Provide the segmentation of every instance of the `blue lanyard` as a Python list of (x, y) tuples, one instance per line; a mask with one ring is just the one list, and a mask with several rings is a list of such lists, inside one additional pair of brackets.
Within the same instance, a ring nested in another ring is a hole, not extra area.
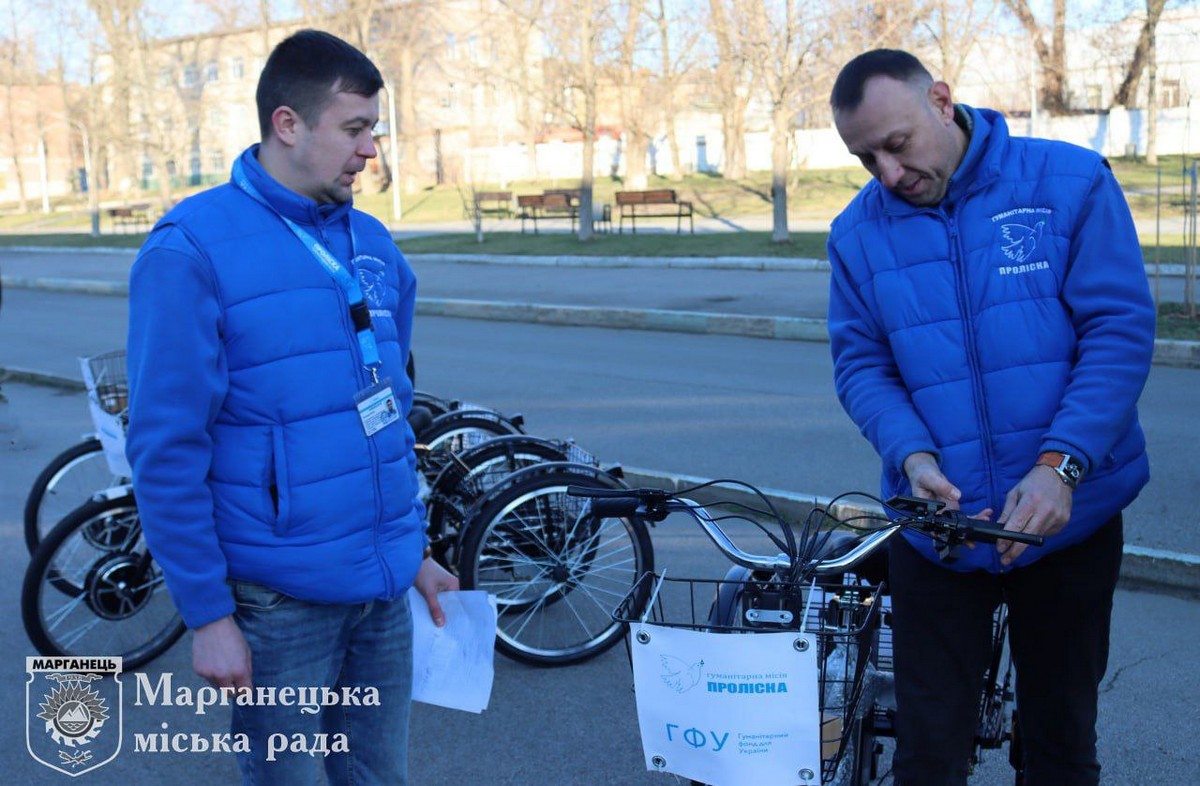
[[(345, 266), (338, 262), (325, 246), (304, 229), (280, 213), (262, 196), (245, 175), (243, 164), (240, 159), (234, 162), (232, 176), (236, 186), (280, 218), (347, 295), (350, 314), (361, 350), (364, 364), (371, 373), (374, 381), (378, 382), (378, 368), (380, 362), (369, 310), (356, 277), (349, 272)], [(352, 222), (350, 226), (352, 254), (355, 244)]]

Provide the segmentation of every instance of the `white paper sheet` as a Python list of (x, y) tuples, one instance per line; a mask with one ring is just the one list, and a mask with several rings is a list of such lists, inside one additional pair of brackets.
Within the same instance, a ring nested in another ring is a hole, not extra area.
[(410, 588), (408, 595), (413, 621), (413, 659), (414, 667), (413, 700), (435, 705), (477, 713), (481, 713), (488, 705), (494, 677), (494, 648), (497, 619), (495, 600), (482, 591), (439, 592), (439, 601), (446, 618), (446, 625), (440, 629), (434, 625), (426, 601), (415, 588)]

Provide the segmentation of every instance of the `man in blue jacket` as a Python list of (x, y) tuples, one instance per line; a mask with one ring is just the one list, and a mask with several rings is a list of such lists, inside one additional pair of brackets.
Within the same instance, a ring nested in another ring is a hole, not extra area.
[(1121, 513), (1148, 480), (1148, 462), (1136, 408), (1152, 357), (1155, 316), (1133, 222), (1119, 187), (1102, 156), (1064, 143), (1010, 136), (1000, 114), (953, 103), (949, 89), (905, 51), (877, 50), (860, 55), (843, 68), (832, 91), (833, 116), (841, 138), (874, 177), (832, 225), (828, 248), (832, 269), (829, 322), (836, 388), (845, 409), (881, 456), (883, 493), (933, 498), (985, 518), (995, 514), (1004, 528), (1047, 536), (1043, 548), (1005, 545), (965, 549), (955, 563), (940, 563), (930, 542), (915, 535), (895, 541), (891, 553), (897, 705), (895, 775), (900, 784), (965, 784), (994, 608), (1007, 600), (1028, 786), (1098, 783), (1095, 729), (1098, 686), (1106, 668), (1111, 608), (1122, 550)]
[[(144, 532), (185, 623), (192, 629), (194, 670), (233, 698), (233, 743), (247, 784), (314, 782), (321, 751), (331, 783), (392, 784), (405, 782), (411, 677), (411, 620), (404, 593), (415, 584), (442, 625), (437, 592), (457, 588), (457, 580), (428, 558), (412, 431), (401, 415), (412, 407), (412, 389), (406, 373), (415, 303), (415, 276), (381, 223), (351, 207), (355, 177), (376, 154), (372, 137), (382, 80), (376, 67), (349, 43), (310, 29), (286, 39), (271, 53), (258, 83), (257, 101), (262, 140), (235, 161), (231, 182), (185, 200), (157, 224), (133, 265), (127, 354), (132, 398), (128, 448)], [(269, 742), (286, 737), (286, 751)]]

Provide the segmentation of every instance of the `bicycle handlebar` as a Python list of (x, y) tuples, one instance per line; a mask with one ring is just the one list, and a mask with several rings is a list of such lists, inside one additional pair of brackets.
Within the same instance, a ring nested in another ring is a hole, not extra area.
[[(840, 557), (813, 561), (807, 567), (819, 574), (834, 574), (848, 570), (904, 528), (916, 529), (932, 537), (940, 544), (952, 546), (968, 540), (983, 543), (994, 543), (1001, 539), (1039, 546), (1045, 541), (1042, 536), (1005, 530), (993, 522), (970, 518), (959, 511), (944, 511), (942, 503), (905, 497), (897, 497), (888, 501), (887, 507), (906, 512), (891, 523), (868, 534), (855, 547)], [(753, 570), (778, 571), (793, 567), (791, 558), (784, 554), (773, 557), (748, 553), (736, 546), (703, 505), (660, 489), (597, 489), (569, 485), (567, 495), (593, 499), (592, 510), (595, 515), (616, 517), (637, 515), (652, 521), (662, 521), (670, 512), (683, 512), (692, 516), (718, 548), (733, 562)]]

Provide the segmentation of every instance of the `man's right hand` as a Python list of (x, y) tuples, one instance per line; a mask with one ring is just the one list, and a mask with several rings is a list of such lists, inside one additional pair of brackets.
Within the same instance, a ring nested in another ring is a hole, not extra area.
[(948, 509), (958, 510), (961, 491), (951, 483), (940, 470), (935, 456), (931, 453), (919, 452), (908, 455), (903, 464), (903, 469), (909, 480), (914, 497), (943, 501)]
[(193, 668), (197, 674), (218, 688), (251, 689), (251, 651), (232, 616), (227, 616), (196, 629), (193, 640)]

